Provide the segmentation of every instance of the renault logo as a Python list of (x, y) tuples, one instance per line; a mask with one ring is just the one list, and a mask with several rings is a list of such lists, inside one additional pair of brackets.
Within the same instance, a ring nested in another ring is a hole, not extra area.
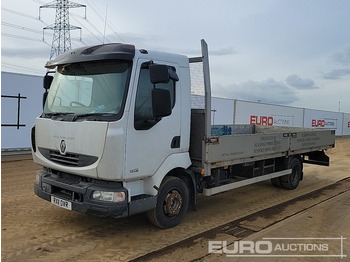
[(61, 140), (60, 145), (60, 152), (63, 156), (66, 152), (66, 144), (65, 140)]

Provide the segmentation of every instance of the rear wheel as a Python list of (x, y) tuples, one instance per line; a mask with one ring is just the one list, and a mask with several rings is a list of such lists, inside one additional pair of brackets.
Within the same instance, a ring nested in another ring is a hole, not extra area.
[(163, 228), (169, 228), (174, 227), (181, 223), (184, 218), (186, 214), (189, 202), (189, 193), (188, 188), (185, 182), (181, 179), (177, 177), (173, 177), (169, 176), (171, 177), (166, 177), (159, 190), (158, 195), (156, 208), (152, 210), (147, 213), (149, 219), (152, 224), (158, 227)]
[(275, 177), (277, 178), (272, 178), (271, 181), (272, 185), (279, 188), (282, 187), (281, 184), (280, 177)]
[(289, 169), (293, 170), (291, 172), (291, 174), (280, 177), (280, 179), (281, 187), (292, 190), (296, 188), (297, 188), (298, 185), (301, 179), (302, 173), (302, 165), (301, 160), (297, 158), (293, 158), (290, 163), (289, 168)]

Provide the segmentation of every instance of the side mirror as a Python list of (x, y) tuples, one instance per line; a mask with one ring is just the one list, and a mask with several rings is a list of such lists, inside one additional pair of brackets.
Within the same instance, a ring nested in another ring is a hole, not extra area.
[(149, 70), (150, 68), (150, 79), (152, 83), (152, 84), (167, 83), (168, 83), (170, 79), (171, 79), (178, 82), (179, 78), (175, 71), (165, 65), (155, 64), (151, 64)]
[(45, 105), (45, 104), (48, 94), (48, 88), (49, 90), (53, 80), (53, 76), (47, 75), (50, 73), (54, 73), (54, 71), (48, 71), (44, 77), (43, 80), (43, 87), (45, 90), (45, 94), (44, 92), (42, 101), (43, 105), (43, 109)]
[(153, 84), (164, 83), (168, 83), (170, 79), (170, 77), (168, 72), (168, 68), (166, 65), (162, 65), (155, 64), (151, 65), (150, 66), (150, 79)]
[(53, 76), (51, 76), (47, 74), (44, 76), (43, 82), (43, 86), (45, 90), (48, 90), (50, 87), (53, 80)]
[(153, 116), (156, 117), (163, 117), (171, 115), (172, 111), (171, 103), (171, 99), (169, 90), (161, 89), (153, 89), (152, 92), (152, 100)]

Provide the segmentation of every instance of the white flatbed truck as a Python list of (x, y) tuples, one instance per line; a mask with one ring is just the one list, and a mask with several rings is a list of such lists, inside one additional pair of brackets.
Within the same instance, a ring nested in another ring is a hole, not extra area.
[[(273, 185), (287, 189), (295, 189), (303, 177), (303, 163), (330, 165), (324, 150), (335, 146), (335, 131), (331, 130), (256, 126), (252, 125), (211, 126), (211, 94), (207, 43), (202, 40), (202, 56), (193, 58), (174, 54), (137, 49), (133, 45), (121, 44), (106, 44), (74, 49), (46, 63), (48, 69), (56, 69), (54, 77), (47, 73), (44, 79), (43, 114), (37, 118), (31, 134), (33, 160), (44, 167), (37, 172), (34, 189), (36, 195), (62, 208), (100, 216), (125, 217), (147, 211), (150, 222), (161, 228), (174, 227), (181, 222), (189, 209), (195, 210), (197, 193), (209, 196), (235, 188), (270, 179)], [(205, 93), (205, 109), (191, 109), (191, 90), (190, 63), (202, 62)]]

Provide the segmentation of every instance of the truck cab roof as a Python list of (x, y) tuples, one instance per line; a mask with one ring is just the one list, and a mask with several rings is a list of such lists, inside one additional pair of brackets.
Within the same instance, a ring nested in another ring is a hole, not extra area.
[(58, 56), (54, 59), (47, 62), (45, 67), (51, 69), (55, 68), (56, 66), (74, 63), (107, 60), (112, 60), (116, 59), (121, 60), (133, 60), (136, 52), (138, 57), (148, 58), (152, 60), (155, 59), (161, 61), (170, 61), (178, 63), (181, 66), (188, 66), (188, 59), (186, 56), (155, 51), (148, 51), (144, 49), (135, 49), (134, 45), (118, 43), (111, 43), (99, 45), (82, 47), (70, 50)]

